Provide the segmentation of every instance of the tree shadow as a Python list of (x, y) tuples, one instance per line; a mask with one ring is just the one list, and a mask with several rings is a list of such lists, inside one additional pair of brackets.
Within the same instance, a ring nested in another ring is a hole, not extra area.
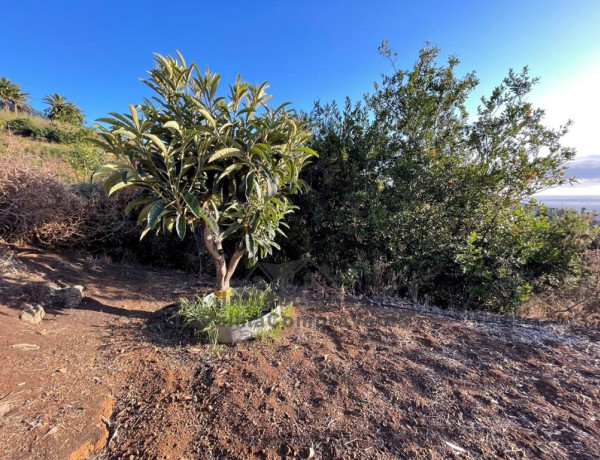
[(152, 312), (141, 310), (131, 310), (121, 307), (117, 307), (105, 304), (91, 297), (84, 297), (80, 305), (72, 309), (77, 310), (84, 310), (91, 311), (129, 318), (133, 318), (146, 319), (146, 320), (152, 316)]
[(12, 282), (5, 279), (0, 279), (0, 300), (4, 306), (15, 309), (21, 309), (24, 303), (38, 303), (43, 305), (47, 303), (48, 297), (48, 285), (46, 281), (30, 281), (22, 283)]
[(105, 312), (111, 312), (127, 318), (132, 318), (142, 320), (113, 323), (103, 326), (109, 330), (111, 337), (119, 336), (119, 344), (128, 344), (136, 348), (147, 346), (152, 346), (162, 348), (175, 348), (188, 345), (196, 345), (209, 347), (190, 331), (179, 327), (176, 318), (178, 303), (168, 304), (153, 312), (128, 310), (107, 306), (98, 302), (95, 302), (87, 307), (93, 310), (97, 308)]

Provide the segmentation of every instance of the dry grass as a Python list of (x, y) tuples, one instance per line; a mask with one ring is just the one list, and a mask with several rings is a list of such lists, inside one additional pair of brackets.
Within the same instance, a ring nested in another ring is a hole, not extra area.
[(600, 250), (588, 250), (582, 256), (581, 261), (582, 265), (589, 274), (575, 279), (563, 286), (555, 288), (545, 293), (536, 295), (525, 304), (522, 310), (522, 316), (529, 318), (545, 319), (583, 326), (596, 328), (600, 327)]
[(62, 181), (69, 183), (73, 183), (81, 179), (81, 172), (74, 169), (68, 162), (66, 158), (69, 148), (69, 146), (61, 144), (56, 144), (30, 138), (17, 136), (5, 130), (0, 130), (0, 159), (5, 162), (15, 163), (19, 165), (25, 164), (30, 167), (34, 167), (41, 171), (49, 173)]
[(6, 143), (4, 154), (0, 154), (0, 233), (5, 239), (24, 243), (28, 243), (47, 248), (68, 247), (81, 247), (100, 243), (135, 230), (133, 224), (124, 217), (123, 209), (131, 193), (122, 193), (113, 198), (106, 197), (94, 190), (88, 191), (91, 196), (80, 196), (63, 178), (73, 176), (73, 170), (63, 161), (54, 157), (41, 157), (32, 151), (27, 141), (5, 133), (2, 140)]

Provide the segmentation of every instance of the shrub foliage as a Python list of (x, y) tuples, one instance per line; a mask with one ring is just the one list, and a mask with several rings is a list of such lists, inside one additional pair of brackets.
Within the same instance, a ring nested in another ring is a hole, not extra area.
[(313, 148), (320, 152), (320, 159), (308, 168), (303, 178), (313, 187), (311, 193), (296, 200), (302, 211), (291, 221), (293, 245), (283, 246), (292, 258), (307, 252), (336, 268), (342, 280), (363, 291), (388, 290), (462, 308), (512, 309), (521, 304), (541, 280), (561, 280), (577, 271), (573, 262), (589, 241), (591, 230), (586, 217), (570, 211), (559, 216), (527, 200), (532, 194), (568, 181), (564, 174), (565, 163), (574, 156), (574, 150), (560, 144), (569, 124), (555, 130), (544, 125), (544, 111), (533, 107), (526, 99), (537, 80), (530, 77), (526, 69), (519, 73), (511, 72), (490, 96), (482, 99), (476, 115), (469, 117), (465, 105), (478, 82), (473, 72), (459, 78), (454, 71), (459, 62), (451, 56), (446, 65), (438, 65), (438, 49), (427, 46), (412, 69), (388, 75), (364, 101), (353, 106), (348, 100), (342, 111), (334, 104), (316, 107), (313, 114), (318, 124)]

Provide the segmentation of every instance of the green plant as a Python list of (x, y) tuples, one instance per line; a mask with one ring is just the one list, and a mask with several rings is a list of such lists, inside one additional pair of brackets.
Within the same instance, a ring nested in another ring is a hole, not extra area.
[(95, 145), (89, 142), (79, 142), (70, 146), (67, 152), (67, 159), (70, 165), (75, 169), (82, 172), (88, 176), (95, 170), (103, 164), (105, 160), (105, 153)]
[(282, 332), (289, 320), (291, 320), (293, 316), (293, 304), (289, 303), (281, 306), (281, 319), (274, 326), (267, 330), (260, 331), (256, 334), (255, 339), (262, 342), (272, 343), (278, 339), (281, 336)]
[(270, 290), (261, 291), (254, 289), (246, 289), (241, 292), (234, 291), (231, 295), (222, 299), (215, 296), (204, 296), (196, 295), (193, 300), (181, 299), (178, 311), (178, 317), (183, 328), (192, 327), (196, 333), (211, 342), (216, 342), (218, 326), (243, 324), (261, 317), (266, 313), (273, 309), (275, 304), (273, 294)]
[[(147, 223), (141, 237), (152, 231), (174, 231), (183, 239), (188, 229), (202, 227), (204, 243), (216, 267), (218, 292), (229, 289), (230, 279), (244, 254), (251, 264), (279, 247), (273, 239), (282, 232), (283, 218), (294, 209), (287, 196), (299, 191), (302, 185), (298, 174), (315, 152), (305, 146), (312, 136), (309, 120), (282, 105), (274, 109), (268, 106), (267, 84), (253, 85), (237, 79), (227, 96), (218, 96), (220, 75), (209, 72), (201, 73), (195, 64), (187, 65), (179, 52), (175, 58), (156, 55), (156, 65), (145, 82), (155, 93), (155, 97), (137, 106), (130, 106), (130, 113), (124, 115), (113, 113), (110, 118), (102, 118), (99, 126), (101, 140), (96, 140), (103, 149), (115, 155), (121, 163), (108, 165), (98, 170), (97, 175), (110, 174), (103, 183), (108, 194), (125, 187), (140, 188), (143, 196), (128, 205), (128, 210), (143, 205), (138, 223)], [(232, 251), (230, 259), (226, 257), (225, 249)]]

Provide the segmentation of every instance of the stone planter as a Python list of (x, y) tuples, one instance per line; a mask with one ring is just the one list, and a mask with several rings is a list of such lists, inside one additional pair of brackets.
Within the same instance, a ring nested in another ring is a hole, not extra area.
[[(269, 299), (270, 311), (266, 311), (261, 317), (241, 324), (226, 324), (217, 326), (217, 337), (216, 339), (218, 343), (231, 343), (253, 339), (262, 332), (266, 332), (274, 328), (282, 320), (281, 308), (275, 295), (272, 295), (271, 299)], [(218, 301), (217, 296), (213, 293), (205, 295), (203, 299), (208, 302), (213, 302)], [(190, 327), (202, 328), (202, 324), (197, 324), (191, 323)], [(238, 293), (243, 293), (243, 289), (233, 289)]]
[(259, 333), (269, 331), (281, 321), (281, 309), (278, 304), (277, 307), (260, 318), (239, 325), (225, 326), (217, 326), (217, 343), (231, 343), (248, 340), (257, 336)]

